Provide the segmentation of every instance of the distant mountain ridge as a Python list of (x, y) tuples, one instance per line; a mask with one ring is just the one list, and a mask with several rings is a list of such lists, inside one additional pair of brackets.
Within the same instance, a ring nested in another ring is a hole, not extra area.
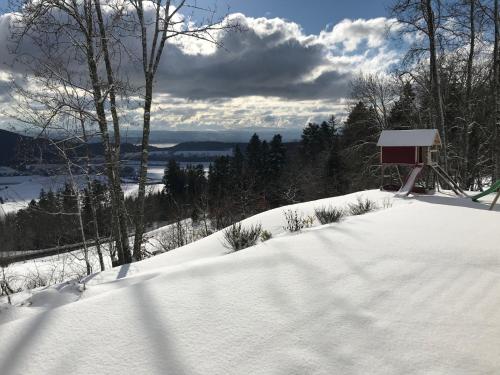
[[(5, 130), (0, 129), (0, 166), (5, 166), (18, 167), (27, 164), (40, 163), (60, 163), (61, 159), (57, 151), (51, 144), (49, 140), (44, 138), (37, 138)], [(185, 141), (170, 147), (162, 147), (150, 146), (148, 150), (152, 151), (151, 160), (155, 160), (159, 155), (163, 155), (157, 160), (164, 160), (184, 152), (201, 152), (205, 151), (210, 152), (234, 150), (235, 146), (239, 146), (242, 152), (245, 152), (249, 138), (242, 141), (225, 141), (203, 140)], [(121, 154), (136, 160), (141, 151), (141, 146), (128, 142), (121, 143)], [(91, 155), (95, 157), (104, 155), (104, 151), (101, 143), (88, 143), (89, 149)], [(85, 155), (86, 150), (83, 146), (77, 147), (73, 150), (73, 156), (77, 157)], [(287, 147), (294, 149), (296, 142), (287, 142)], [(201, 136), (201, 132), (197, 132), (197, 136)], [(152, 143), (158, 142), (155, 138)], [(185, 136), (187, 132), (181, 132)], [(126, 140), (130, 140), (129, 136)]]
[[(56, 149), (51, 145), (49, 140), (42, 138), (36, 138), (0, 129), (0, 166), (9, 166), (18, 167), (27, 164), (42, 162), (45, 163), (60, 163), (61, 159)], [(218, 151), (232, 149), (239, 143), (232, 142), (196, 141), (194, 142), (184, 142), (171, 147), (160, 147), (150, 146), (148, 150), (159, 152), (176, 153), (184, 151)], [(121, 153), (130, 155), (140, 153), (142, 147), (129, 143), (121, 143)], [(102, 156), (104, 152), (102, 144), (98, 143), (89, 143), (89, 149), (91, 156)], [(86, 153), (84, 146), (76, 148), (73, 152), (75, 157), (82, 156)], [(240, 146), (243, 150), (247, 144), (241, 142)]]
[(48, 140), (39, 139), (0, 129), (0, 165), (6, 166), (18, 164), (24, 160), (35, 160), (45, 153), (50, 148)]
[[(36, 162), (51, 163), (55, 163), (62, 162), (57, 150), (47, 138), (37, 138), (1, 129), (0, 130), (0, 165), (5, 166), (19, 166)], [(91, 154), (97, 156), (103, 154), (103, 147), (99, 142), (89, 144)], [(124, 142), (121, 146), (121, 152), (140, 152), (140, 147)], [(80, 156), (84, 155), (85, 151), (84, 147), (78, 147), (73, 150), (73, 156)]]

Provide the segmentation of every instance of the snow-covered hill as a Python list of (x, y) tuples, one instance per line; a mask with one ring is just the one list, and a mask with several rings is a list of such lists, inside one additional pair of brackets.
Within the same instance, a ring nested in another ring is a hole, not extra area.
[(330, 205), (342, 207), (361, 196), (377, 201), (381, 209), (361, 216), (349, 217), (340, 223), (322, 226), (318, 224), (297, 234), (286, 233), (283, 229), (285, 207), (260, 214), (244, 221), (244, 225), (259, 223), (273, 234), (273, 239), (228, 256), (219, 233), (163, 255), (91, 276), (86, 281), (86, 290), (79, 284), (67, 283), (41, 290), (29, 298), (25, 307), (16, 307), (15, 321), (7, 319), (0, 326), (0, 374), (363, 374), (500, 374), (500, 233), (500, 213), (488, 211), (486, 206), (466, 199), (442, 195), (399, 200), (389, 193), (369, 191), (298, 205), (292, 208), (309, 215), (317, 208)]

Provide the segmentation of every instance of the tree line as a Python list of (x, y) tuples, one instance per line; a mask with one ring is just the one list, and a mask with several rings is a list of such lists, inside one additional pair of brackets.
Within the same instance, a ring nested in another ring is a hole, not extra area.
[[(300, 145), (284, 145), (278, 137), (267, 143), (253, 136), (245, 153), (236, 150), (234, 156), (220, 159), (213, 164), (207, 178), (195, 167), (180, 174), (172, 163), (166, 176), (166, 189), (162, 195), (146, 194), (149, 139), (157, 70), (171, 38), (181, 36), (217, 42), (217, 33), (239, 29), (238, 25), (214, 17), (214, 12), (189, 1), (181, 1), (174, 7), (170, 1), (149, 2), (147, 7), (141, 0), (106, 3), (106, 13), (99, 0), (45, 0), (41, 1), (18, 1), (14, 23), (10, 25), (15, 62), (26, 74), (22, 83), (13, 82), (17, 102), (11, 115), (40, 134), (59, 133), (64, 140), (88, 146), (91, 136), (98, 136), (104, 150), (104, 170), (107, 182), (107, 202), (110, 230), (104, 229), (102, 235), (110, 235), (115, 245), (118, 265), (143, 258), (144, 233), (156, 207), (168, 207), (170, 214), (155, 213), (157, 220), (168, 220), (175, 216), (184, 217), (188, 211), (208, 213), (219, 228), (239, 218), (272, 207), (376, 186), (378, 156), (375, 144), (378, 135), (383, 129), (438, 128), (444, 145), (441, 163), (464, 189), (479, 188), (492, 179), (500, 179), (500, 22), (498, 0), (394, 0), (390, 8), (391, 15), (396, 21), (391, 26), (408, 47), (403, 60), (389, 74), (360, 76), (352, 82), (352, 100), (348, 115), (342, 126), (337, 126), (335, 119), (306, 126)], [(138, 194), (135, 202), (125, 198), (120, 182), (121, 128), (125, 111), (132, 102), (141, 112), (142, 141), (141, 145)], [(92, 235), (86, 227), (81, 198), (74, 189), (80, 238)], [(184, 24), (178, 13), (186, 9), (202, 12), (204, 22)], [(180, 194), (180, 183), (172, 183), (185, 172), (183, 190)], [(158, 199), (163, 205), (150, 206), (153, 199)], [(132, 247), (128, 244), (131, 232), (135, 235)], [(131, 72), (131, 66), (140, 68), (138, 72)], [(62, 145), (54, 145), (64, 154)], [(63, 157), (70, 166), (71, 160)]]
[[(167, 224), (190, 218), (195, 222), (203, 221), (208, 228), (207, 233), (221, 229), (253, 214), (284, 205), (341, 194), (371, 185), (366, 180), (354, 178), (358, 173), (349, 156), (342, 151), (348, 143), (358, 137), (347, 129), (354, 129), (349, 119), (344, 126), (344, 131), (340, 133), (334, 116), (320, 124), (311, 123), (305, 128), (300, 142), (284, 143), (278, 133), (268, 142), (254, 133), (243, 151), (236, 145), (232, 156), (221, 156), (210, 165), (207, 172), (202, 165), (189, 165), (183, 168), (173, 159), (167, 163), (163, 178), (163, 190), (145, 194), (145, 229)], [(78, 243), (84, 238), (97, 241), (113, 237), (113, 206), (109, 184), (94, 179), (77, 194), (78, 187), (69, 183), (58, 190), (41, 190), (38, 200), (32, 200), (26, 208), (8, 215), (0, 223), (0, 233), (5, 251), (33, 250)], [(127, 228), (130, 233), (134, 230), (133, 220), (136, 198), (132, 196), (124, 198)], [(369, 110), (359, 108), (353, 112), (355, 116), (367, 115)], [(117, 265), (119, 261), (116, 247), (112, 247), (112, 258)]]

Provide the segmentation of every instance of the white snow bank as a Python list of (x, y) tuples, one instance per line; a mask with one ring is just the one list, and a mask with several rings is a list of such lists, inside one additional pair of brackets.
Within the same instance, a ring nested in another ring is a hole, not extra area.
[[(225, 256), (219, 233), (172, 252), (141, 262), (104, 272), (87, 281), (87, 290), (80, 294), (78, 301), (0, 325), (2, 341), (0, 348), (0, 374), (335, 374), (463, 374), (500, 372), (500, 252), (499, 213), (487, 211), (486, 206), (461, 198), (436, 196), (394, 200), (393, 207), (357, 217), (350, 217), (338, 224), (316, 226), (299, 234), (287, 234), (282, 231), (284, 208), (267, 212), (247, 220), (245, 224), (258, 222), (275, 234), (273, 239), (249, 249)], [(357, 197), (352, 195), (297, 205), (306, 215), (320, 205), (344, 205)], [(362, 195), (381, 202), (391, 194), (371, 191)]]

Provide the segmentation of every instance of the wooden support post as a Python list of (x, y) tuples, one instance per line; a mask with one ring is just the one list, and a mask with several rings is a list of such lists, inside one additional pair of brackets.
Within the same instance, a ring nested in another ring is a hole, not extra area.
[(383, 190), (385, 174), (385, 165), (382, 164), (381, 171), (382, 169), (381, 177), (381, 181), (380, 190)]
[(489, 209), (490, 211), (494, 209), (494, 205), (495, 206), (497, 202), (500, 197), (500, 189), (499, 189)]
[(398, 175), (399, 180), (401, 184), (402, 187), (404, 184), (403, 180), (401, 176), (400, 169), (399, 171), (399, 166), (396, 165), (395, 167)]

